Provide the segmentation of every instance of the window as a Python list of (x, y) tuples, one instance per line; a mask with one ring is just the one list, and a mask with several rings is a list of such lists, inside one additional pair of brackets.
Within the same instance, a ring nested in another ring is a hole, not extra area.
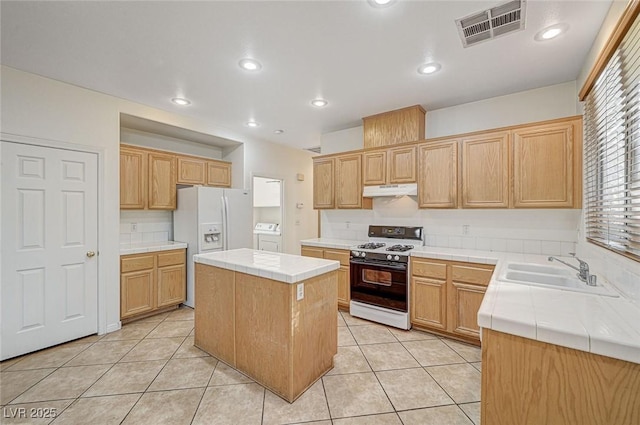
[(586, 98), (585, 107), (585, 220), (586, 240), (640, 261), (640, 20), (636, 19), (598, 78)]

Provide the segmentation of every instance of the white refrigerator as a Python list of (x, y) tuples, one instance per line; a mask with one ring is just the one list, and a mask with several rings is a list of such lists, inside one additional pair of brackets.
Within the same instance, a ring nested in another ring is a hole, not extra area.
[(194, 291), (194, 270), (193, 255), (202, 253), (240, 248), (253, 248), (253, 238), (252, 198), (250, 190), (236, 189), (229, 189), (196, 186), (177, 189), (177, 208), (173, 213), (174, 240), (188, 243), (187, 254), (187, 297), (184, 304), (195, 308)]

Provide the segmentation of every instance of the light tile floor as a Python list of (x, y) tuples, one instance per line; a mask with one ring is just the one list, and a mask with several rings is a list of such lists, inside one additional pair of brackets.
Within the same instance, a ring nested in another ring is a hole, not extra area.
[(0, 363), (0, 423), (69, 424), (232, 424), (385, 425), (471, 425), (480, 423), (480, 382), (481, 358), (479, 348), (419, 331), (403, 331), (355, 318), (344, 312), (338, 314), (338, 353), (334, 359), (334, 368), (291, 405), (252, 380), (193, 346), (193, 309), (183, 308), (126, 325), (120, 330), (104, 336), (92, 336)]

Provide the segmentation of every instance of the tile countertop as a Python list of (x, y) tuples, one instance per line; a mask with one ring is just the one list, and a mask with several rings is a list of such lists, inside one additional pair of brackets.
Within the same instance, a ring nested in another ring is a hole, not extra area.
[(222, 268), (288, 283), (295, 283), (339, 269), (340, 265), (339, 261), (321, 259), (287, 254), (242, 248), (233, 250), (194, 255), (194, 262)]
[(178, 249), (186, 249), (188, 245), (187, 243), (175, 241), (160, 241), (156, 242), (148, 242), (130, 243), (120, 244), (120, 255), (127, 255), (151, 252), (158, 251), (162, 251)]
[[(546, 255), (525, 254), (489, 251), (482, 251), (422, 246), (413, 250), (410, 256), (417, 257), (496, 265), (495, 270), (478, 314), (478, 322), (481, 327), (519, 336), (640, 364), (640, 328), (632, 324), (640, 323), (640, 306), (627, 298), (596, 295), (507, 282), (499, 279), (507, 263), (514, 262), (550, 265)], [(345, 248), (356, 244), (360, 241), (340, 241), (340, 246), (336, 246), (336, 240), (323, 238), (309, 240), (313, 245), (301, 240), (302, 245), (336, 248)], [(598, 282), (618, 293), (614, 286), (599, 275)], [(567, 267), (554, 262), (553, 267)], [(570, 263), (576, 260), (564, 259)]]
[(367, 242), (366, 240), (364, 241), (341, 239), (325, 238), (315, 238), (313, 239), (301, 240), (300, 243), (303, 246), (308, 246), (325, 248), (342, 249), (349, 250), (352, 246), (363, 244)]

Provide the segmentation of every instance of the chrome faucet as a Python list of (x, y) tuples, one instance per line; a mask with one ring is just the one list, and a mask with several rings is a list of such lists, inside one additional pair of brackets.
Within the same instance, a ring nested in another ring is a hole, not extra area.
[(584, 282), (590, 286), (596, 286), (597, 276), (589, 274), (589, 267), (588, 263), (582, 260), (575, 256), (575, 253), (568, 253), (575, 259), (579, 262), (579, 268), (565, 262), (564, 261), (552, 256), (548, 256), (548, 261), (552, 262), (554, 260), (559, 262), (577, 271), (578, 271), (577, 276), (580, 280)]

